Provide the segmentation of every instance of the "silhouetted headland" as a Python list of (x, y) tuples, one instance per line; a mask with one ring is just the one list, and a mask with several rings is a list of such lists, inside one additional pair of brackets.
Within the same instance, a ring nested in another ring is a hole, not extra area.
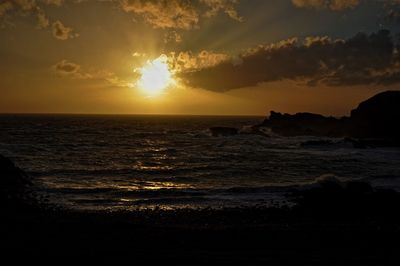
[(265, 127), (269, 128), (275, 133), (284, 136), (312, 136), (335, 137), (341, 137), (346, 138), (346, 141), (352, 142), (356, 147), (371, 146), (400, 146), (400, 91), (385, 91), (359, 104), (357, 108), (351, 111), (350, 117), (334, 118), (336, 117), (326, 117), (322, 115), (309, 113), (298, 113), (293, 115), (280, 113), (271, 111), (270, 116), (261, 124), (255, 128)]

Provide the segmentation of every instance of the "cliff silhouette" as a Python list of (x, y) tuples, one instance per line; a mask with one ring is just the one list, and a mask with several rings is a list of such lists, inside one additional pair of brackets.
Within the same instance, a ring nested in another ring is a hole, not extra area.
[(305, 113), (297, 113), (293, 115), (280, 113), (271, 111), (270, 116), (261, 124), (257, 126), (270, 128), (272, 132), (284, 136), (317, 136), (354, 138), (384, 143), (392, 145), (398, 145), (400, 138), (400, 91), (387, 91), (378, 94), (367, 100), (359, 104), (357, 108), (351, 111), (350, 117), (334, 118), (336, 117), (327, 117), (319, 114)]

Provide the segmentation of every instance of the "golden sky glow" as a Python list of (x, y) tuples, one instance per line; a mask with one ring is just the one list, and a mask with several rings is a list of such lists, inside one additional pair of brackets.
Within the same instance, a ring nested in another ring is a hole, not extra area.
[(392, 0), (361, 1), (243, 0), (92, 0), (78, 1), (56, 0), (2, 0), (0, 4), (0, 113), (88, 113), (169, 114), (266, 115), (271, 109), (284, 112), (308, 111), (334, 115), (346, 115), (354, 105), (380, 91), (400, 88), (400, 42), (397, 37), (400, 8), (400, 2)]

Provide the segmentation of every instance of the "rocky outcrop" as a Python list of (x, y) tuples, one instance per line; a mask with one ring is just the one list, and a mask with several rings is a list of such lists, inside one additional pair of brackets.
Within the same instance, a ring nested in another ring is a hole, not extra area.
[(294, 208), (299, 210), (300, 213), (317, 214), (322, 219), (336, 219), (341, 216), (352, 217), (359, 219), (367, 216), (373, 213), (378, 217), (384, 213), (388, 213), (394, 216), (400, 202), (400, 193), (393, 190), (372, 187), (369, 183), (362, 181), (353, 181), (343, 182), (334, 178), (323, 180), (309, 188), (294, 190), (292, 195), (288, 195), (294, 197), (293, 201), (297, 204)]
[(9, 159), (1, 155), (0, 156), (0, 206), (4, 209), (20, 209), (34, 203), (31, 193), (30, 187), (32, 184), (27, 174), (25, 173), (19, 168)]
[(318, 114), (306, 113), (298, 113), (294, 115), (277, 113), (278, 112), (271, 111), (269, 118), (264, 121), (260, 126), (269, 128), (275, 133), (285, 136), (330, 136), (334, 137), (339, 136), (345, 136), (348, 128), (347, 118), (337, 119), (333, 117), (326, 117)]
[(350, 119), (353, 125), (353, 129), (352, 136), (364, 138), (389, 138), (391, 139), (400, 137), (400, 91), (388, 91), (379, 94), (361, 103), (356, 109), (352, 110)]
[(31, 185), (31, 180), (30, 182), (29, 178), (25, 172), (24, 172), (19, 168), (9, 159), (1, 155), (0, 156), (0, 188), (1, 190), (6, 189), (20, 189), (27, 186)]
[(285, 136), (316, 136), (339, 137), (344, 137), (368, 139), (368, 142), (377, 144), (382, 143), (389, 145), (398, 144), (400, 137), (400, 91), (388, 91), (379, 94), (362, 103), (355, 109), (351, 112), (351, 116), (342, 118), (326, 117), (318, 114), (304, 113), (298, 113), (294, 115), (277, 113), (272, 111), (270, 115), (259, 127), (266, 127), (270, 128), (272, 132)]

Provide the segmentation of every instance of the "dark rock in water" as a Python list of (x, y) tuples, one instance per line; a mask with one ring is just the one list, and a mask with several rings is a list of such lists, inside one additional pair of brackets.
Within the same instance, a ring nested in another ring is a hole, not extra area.
[(372, 138), (398, 138), (400, 135), (400, 91), (386, 91), (375, 96), (363, 102), (355, 109), (351, 113), (351, 121), (354, 126), (353, 137)]
[(213, 127), (209, 129), (212, 135), (212, 136), (216, 137), (223, 136), (233, 136), (238, 134), (238, 129), (229, 127)]
[(303, 136), (307, 135), (314, 136), (343, 137), (349, 137), (348, 142), (352, 142), (355, 147), (359, 148), (383, 146), (400, 146), (400, 91), (388, 91), (379, 94), (363, 102), (355, 109), (351, 112), (351, 116), (338, 119), (333, 117), (326, 117), (318, 114), (304, 113), (298, 113), (294, 115), (287, 114), (283, 114), (272, 111), (270, 115), (259, 127), (266, 127), (270, 128), (272, 132), (285, 136)]

